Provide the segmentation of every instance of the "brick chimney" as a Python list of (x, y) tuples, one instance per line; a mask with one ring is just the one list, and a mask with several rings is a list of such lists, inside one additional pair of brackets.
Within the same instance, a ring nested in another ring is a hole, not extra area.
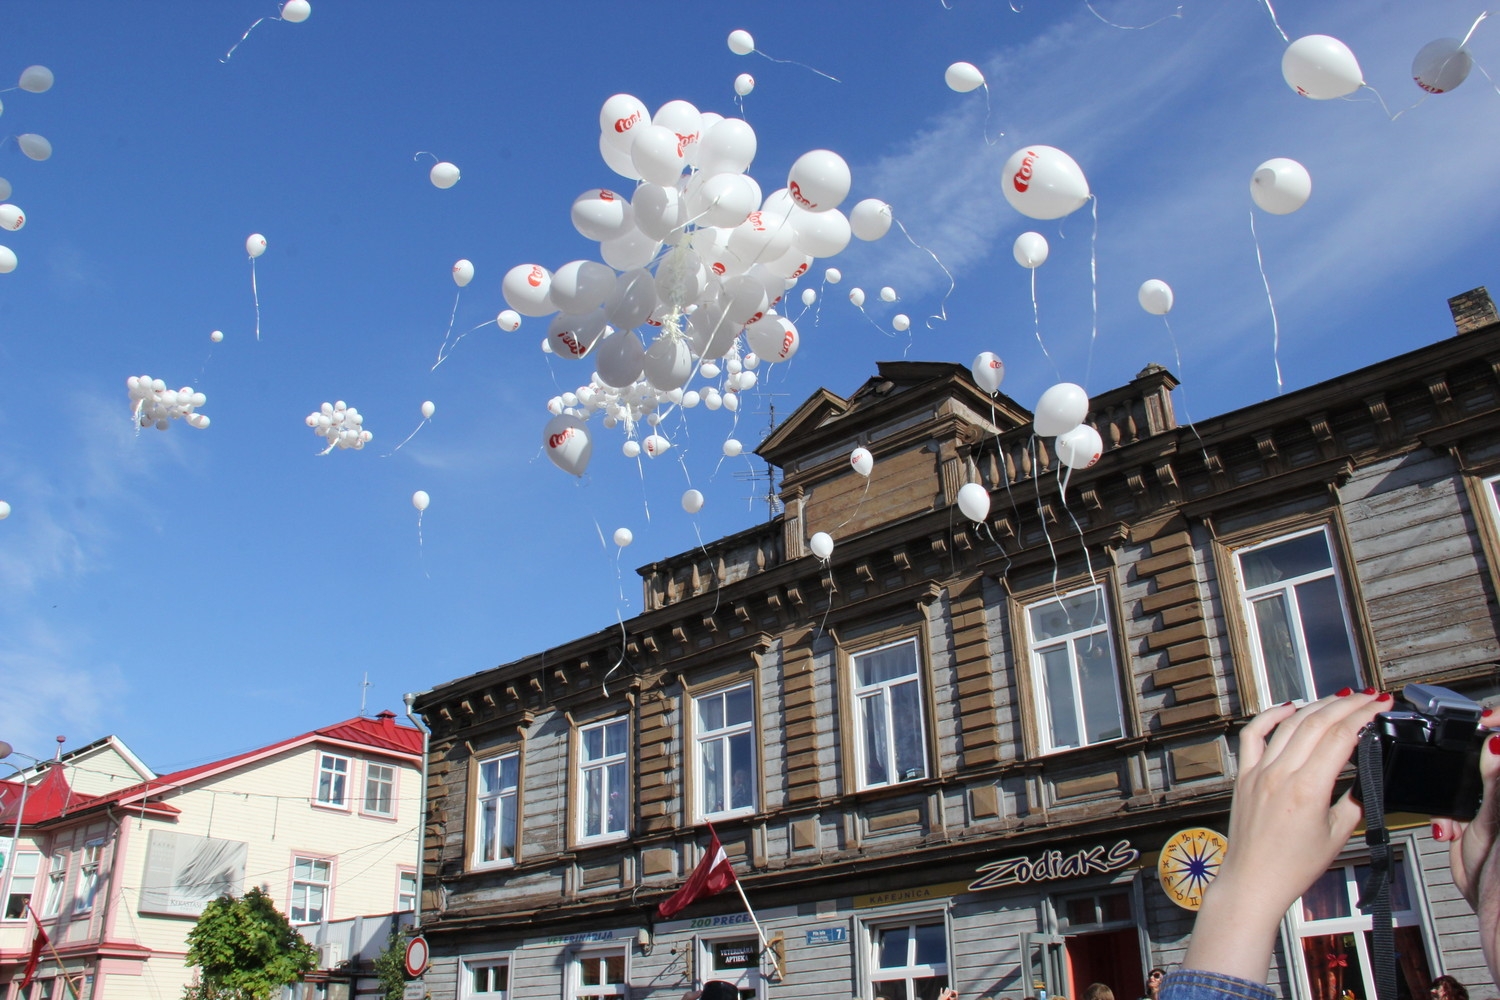
[(1484, 285), (1451, 298), (1448, 301), (1458, 335), (1469, 333), (1500, 322), (1500, 317), (1495, 304)]

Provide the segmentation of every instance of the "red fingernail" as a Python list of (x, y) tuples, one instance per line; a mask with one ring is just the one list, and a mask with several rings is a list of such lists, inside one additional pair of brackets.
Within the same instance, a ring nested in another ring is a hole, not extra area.
[(1496, 735), (1491, 737), (1488, 742), (1488, 749), (1492, 755), (1500, 756), (1500, 735)]
[(1444, 839), (1444, 832), (1442, 827), (1436, 823), (1432, 823), (1432, 834), (1433, 838), (1440, 841)]
[(1289, 700), (1283, 703), (1282, 707), (1290, 707), (1294, 705), (1294, 701)]
[(1375, 699), (1379, 702), (1389, 702), (1393, 699), (1393, 695), (1389, 692), (1383, 692)]
[(1494, 711), (1492, 708), (1487, 707), (1482, 709), (1481, 716), (1483, 719), (1492, 715)]
[(1366, 687), (1362, 693), (1366, 695), (1374, 695), (1376, 692), (1373, 687)]
[(1336, 696), (1341, 697), (1345, 697), (1353, 694), (1352, 689), (1348, 687), (1345, 687), (1336, 692)]

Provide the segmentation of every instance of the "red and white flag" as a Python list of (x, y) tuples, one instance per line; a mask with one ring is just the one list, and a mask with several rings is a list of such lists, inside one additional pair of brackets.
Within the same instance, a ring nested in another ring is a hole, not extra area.
[(50, 943), (48, 937), (39, 920), (31, 909), (28, 902), (27, 911), (36, 923), (36, 935), (25, 968), (20, 988), (22, 992), (29, 986), (35, 974), (42, 952)]
[(669, 918), (696, 901), (712, 896), (724, 890), (736, 881), (734, 870), (714, 831), (710, 826), (711, 838), (706, 852), (685, 884), (669, 898), (658, 905), (658, 916), (664, 919)]

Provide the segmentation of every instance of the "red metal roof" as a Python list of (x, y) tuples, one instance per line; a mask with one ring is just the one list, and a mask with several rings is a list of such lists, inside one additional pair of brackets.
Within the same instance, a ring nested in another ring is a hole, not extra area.
[[(92, 797), (72, 791), (60, 766), (48, 766), (38, 781), (33, 781), (25, 792), (25, 812), (21, 819), (23, 826), (30, 825), (52, 818), (65, 811), (84, 808), (93, 801)], [(4, 804), (0, 808), (0, 826), (14, 825), (22, 803), (22, 782), (16, 780), (0, 781), (4, 791)]]

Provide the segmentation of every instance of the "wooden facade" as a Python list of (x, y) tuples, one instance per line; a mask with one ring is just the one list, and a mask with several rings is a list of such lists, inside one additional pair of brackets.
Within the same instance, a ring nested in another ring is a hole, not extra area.
[[(1389, 689), (1420, 679), (1500, 702), (1500, 506), (1500, 326), (1481, 289), (1453, 303), (1459, 334), (1354, 373), (1186, 427), (1176, 422), (1172, 374), (1156, 365), (1090, 403), (1105, 452), (1093, 467), (1068, 473), (1013, 400), (985, 395), (959, 365), (888, 362), (848, 399), (820, 390), (756, 450), (783, 471), (784, 513), (769, 523), (641, 569), (647, 610), (617, 627), (435, 687), (416, 702), (432, 729), (422, 922), (435, 956), (426, 984), (432, 997), (676, 996), (705, 978), (738, 978), (747, 998), (925, 996), (941, 981), (969, 998), (1077, 992), (1101, 978), (1121, 997), (1138, 996), (1144, 969), (1179, 961), (1192, 918), (1162, 890), (1155, 865), (1165, 843), (1184, 827), (1225, 830), (1237, 726), (1300, 682), (1299, 697), (1349, 682)], [(1408, 884), (1403, 944), (1426, 964), (1408, 978), (1453, 973), (1483, 995), (1488, 988), (1472, 922), (1423, 823), (1396, 833)], [(1365, 1000), (1357, 926), (1311, 904), (1289, 918), (1274, 974), (1285, 995), (1324, 1000), (1346, 988)], [(707, 843), (707, 813), (785, 967), (736, 949), (754, 935), (732, 890), (658, 923), (653, 909), (693, 871)], [(974, 524), (954, 504), (960, 486), (977, 480), (990, 491), (990, 517)], [(827, 563), (806, 548), (816, 530), (836, 540)], [(849, 468), (856, 445), (875, 455), (868, 480)], [(731, 763), (748, 778), (748, 799), (727, 791)], [(731, 703), (754, 706), (740, 730), (727, 721)]]

